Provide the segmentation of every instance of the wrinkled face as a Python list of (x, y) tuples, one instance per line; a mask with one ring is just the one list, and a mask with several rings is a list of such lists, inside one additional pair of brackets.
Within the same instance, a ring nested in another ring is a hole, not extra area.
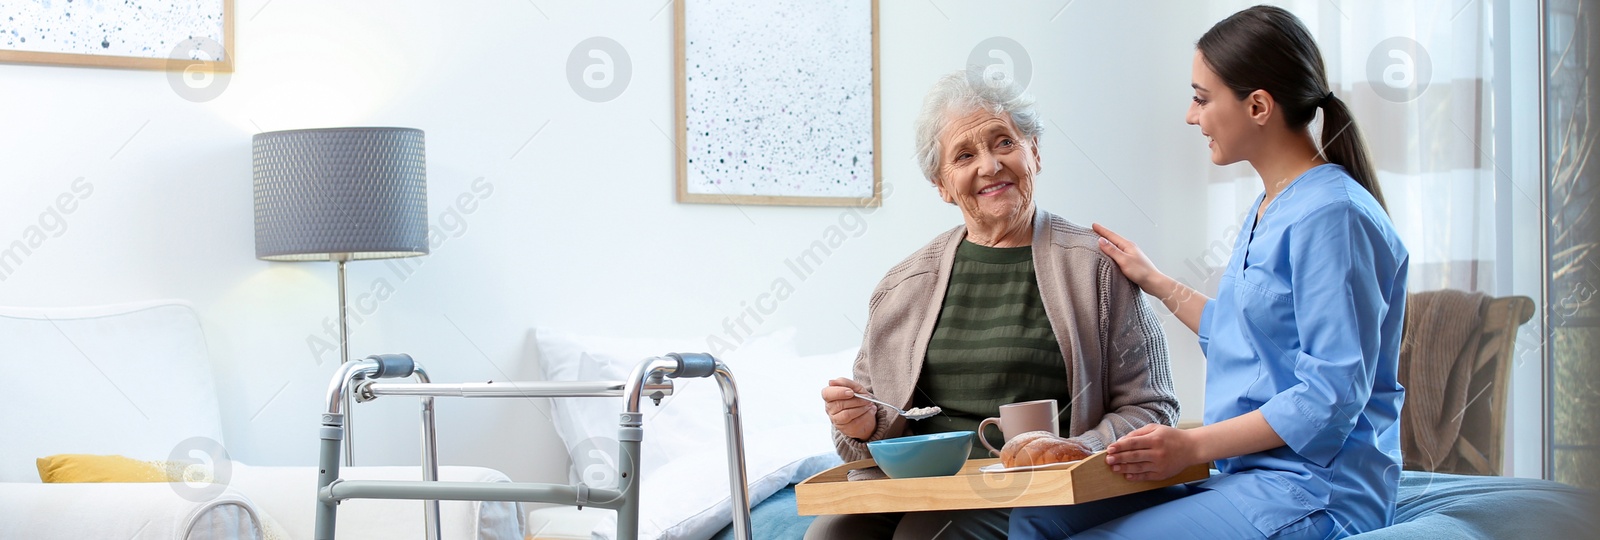
[(1197, 125), (1210, 144), (1210, 156), (1213, 164), (1226, 165), (1251, 158), (1247, 149), (1255, 147), (1258, 125), (1249, 104), (1249, 96), (1245, 99), (1239, 99), (1210, 67), (1199, 50), (1195, 52), (1192, 70), (1192, 84), (1194, 94), (1185, 119), (1188, 124)]
[(984, 226), (1000, 226), (1023, 219), (1032, 220), (1033, 180), (1040, 168), (1035, 140), (1023, 138), (1007, 113), (997, 114), (981, 108), (967, 113), (951, 113), (939, 137), (941, 151), (936, 184), (941, 198), (959, 207), (969, 223)]

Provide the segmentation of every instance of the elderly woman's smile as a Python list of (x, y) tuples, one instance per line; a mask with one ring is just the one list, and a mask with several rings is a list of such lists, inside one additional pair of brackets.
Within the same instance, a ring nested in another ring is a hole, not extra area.
[(999, 182), (997, 183), (991, 184), (978, 192), (978, 196), (988, 197), (998, 195), (1004, 190), (1016, 184), (1008, 182)]

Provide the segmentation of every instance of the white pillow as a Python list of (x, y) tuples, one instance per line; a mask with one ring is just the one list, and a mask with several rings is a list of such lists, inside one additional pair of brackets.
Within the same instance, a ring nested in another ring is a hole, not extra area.
[[(857, 348), (829, 354), (801, 357), (734, 353), (722, 361), (732, 370), (742, 409), (747, 477), (752, 507), (781, 489), (841, 463), (832, 445), (830, 426), (819, 393), (829, 379), (849, 375)], [(675, 447), (668, 463), (643, 474), (642, 497), (639, 531), (642, 538), (679, 539), (707, 539), (732, 521), (724, 432), (721, 422), (720, 394), (715, 387), (691, 389), (691, 393), (703, 390), (715, 401), (715, 425), (673, 435), (695, 443)], [(595, 538), (614, 539), (616, 514), (607, 515), (595, 530)], [(646, 442), (657, 435), (646, 420)], [(670, 416), (656, 426), (677, 428)], [(700, 393), (684, 396), (698, 400)]]
[[(537, 328), (534, 333), (542, 378), (548, 381), (624, 380), (638, 363), (648, 358), (675, 352), (698, 352), (704, 350), (704, 341), (585, 336), (547, 328)], [(622, 405), (622, 398), (551, 398), (553, 424), (572, 458), (568, 481), (585, 483), (593, 487), (615, 487), (617, 479), (617, 433)], [(675, 381), (674, 395), (664, 398), (659, 408), (646, 398), (640, 411), (645, 414), (642, 474), (664, 463), (665, 457), (702, 444), (691, 435), (713, 428), (720, 434), (722, 425), (719, 390), (712, 379), (684, 379)], [(785, 329), (768, 335), (751, 338), (741, 345), (735, 354), (763, 357), (794, 356), (793, 329)], [(656, 417), (670, 410), (676, 411), (666, 416), (675, 420), (656, 429)]]
[[(801, 480), (838, 463), (819, 393), (828, 379), (849, 375), (856, 349), (801, 358), (794, 350), (792, 329), (748, 341), (720, 358), (732, 370), (740, 399), (752, 506), (788, 484)], [(642, 538), (707, 538), (732, 521), (720, 391), (713, 379), (678, 379), (673, 394), (658, 407), (646, 402), (644, 408), (640, 533)], [(671, 341), (582, 337), (540, 328), (535, 333), (542, 369), (548, 380), (615, 380), (624, 378), (639, 359), (668, 352), (693, 351), (693, 340)], [(573, 459), (575, 479), (593, 485), (615, 486), (616, 418), (621, 410), (621, 399), (573, 398), (552, 400), (555, 423)], [(595, 538), (609, 539), (615, 536), (616, 515), (612, 512), (594, 529)]]

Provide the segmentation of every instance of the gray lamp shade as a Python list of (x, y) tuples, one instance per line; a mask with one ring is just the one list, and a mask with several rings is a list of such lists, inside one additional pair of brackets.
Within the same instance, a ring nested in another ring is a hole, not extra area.
[(253, 179), (256, 257), (274, 261), (330, 260), (341, 257), (352, 260), (417, 256), (428, 253), (428, 224), (423, 131), (409, 128), (361, 127), (293, 130), (261, 133), (253, 136)]

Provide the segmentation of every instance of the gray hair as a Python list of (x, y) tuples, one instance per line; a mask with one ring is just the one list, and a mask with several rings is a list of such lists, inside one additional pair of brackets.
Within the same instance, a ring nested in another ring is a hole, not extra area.
[(1034, 109), (1034, 97), (1025, 93), (1012, 77), (987, 77), (984, 66), (973, 65), (962, 71), (956, 71), (946, 75), (936, 82), (925, 98), (915, 126), (916, 144), (916, 158), (926, 178), (931, 182), (937, 183), (938, 165), (942, 149), (938, 137), (946, 125), (951, 112), (966, 112), (982, 108), (994, 114), (1009, 114), (1013, 123), (1026, 139), (1035, 139), (1042, 134), (1042, 120)]

